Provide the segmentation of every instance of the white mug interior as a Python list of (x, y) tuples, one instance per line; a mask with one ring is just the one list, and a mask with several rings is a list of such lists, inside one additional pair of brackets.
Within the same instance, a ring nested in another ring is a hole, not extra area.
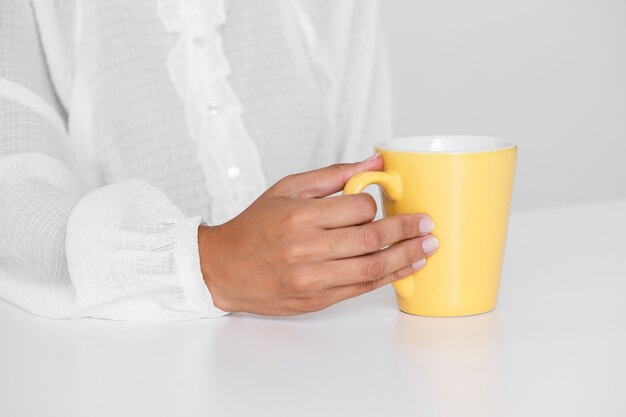
[(376, 145), (377, 148), (394, 151), (407, 152), (432, 153), (461, 153), (482, 152), (497, 151), (509, 148), (516, 147), (515, 143), (506, 139), (483, 136), (451, 135), (434, 135), (430, 136), (402, 137), (388, 140), (380, 143)]

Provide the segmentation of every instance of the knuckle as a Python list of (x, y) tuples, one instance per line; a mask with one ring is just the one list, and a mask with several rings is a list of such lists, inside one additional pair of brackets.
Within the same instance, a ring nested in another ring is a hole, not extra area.
[(389, 282), (394, 282), (405, 278), (410, 276), (410, 275), (416, 271), (411, 268), (404, 268), (394, 272), (394, 273), (389, 276)]
[(410, 242), (413, 244), (404, 244), (402, 248), (402, 257), (404, 265), (408, 265), (414, 261), (417, 257), (420, 252), (419, 247), (418, 249), (419, 242)]
[(344, 166), (346, 165), (337, 163), (335, 164), (329, 165), (328, 168), (331, 172), (332, 171), (337, 174), (343, 174), (344, 168)]
[(304, 209), (298, 205), (293, 205), (284, 213), (284, 222), (287, 227), (292, 228), (298, 227), (306, 223), (306, 219), (307, 215)]
[(272, 191), (279, 194), (289, 187), (289, 185), (293, 180), (295, 176), (296, 175), (292, 174), (284, 177), (278, 180), (270, 189)]
[(374, 252), (372, 251), (379, 250), (382, 246), (383, 242), (383, 238), (381, 232), (376, 228), (371, 225), (364, 228), (361, 238), (363, 247), (368, 250)]
[(361, 290), (363, 293), (367, 293), (372, 291), (378, 287), (378, 281), (376, 280), (372, 281), (368, 281), (361, 284)]
[(284, 249), (284, 255), (286, 263), (298, 263), (302, 261), (308, 255), (308, 250), (307, 246), (301, 243), (293, 243), (289, 245)]
[(286, 186), (288, 185), (295, 180), (296, 180), (298, 174), (289, 174), (280, 179), (277, 183), (279, 185)]
[(401, 232), (404, 239), (407, 239), (416, 235), (416, 226), (414, 221), (412, 221), (413, 219), (409, 216), (402, 216), (398, 219), (400, 220), (401, 228), (402, 232)]
[(330, 172), (331, 176), (341, 180), (342, 183), (345, 183), (348, 179), (348, 174), (347, 176), (348, 170), (346, 169), (349, 165), (350, 164), (341, 163), (337, 163), (328, 166), (327, 169)]
[(370, 281), (374, 280), (378, 278), (383, 275), (385, 268), (384, 260), (380, 257), (376, 256), (367, 260), (364, 267), (363, 273), (365, 277)]
[(393, 282), (398, 280), (404, 277), (401, 273), (401, 270), (397, 270), (388, 275), (387, 278), (389, 282)]
[(312, 283), (306, 275), (299, 273), (295, 273), (292, 277), (290, 281), (290, 289), (295, 293), (306, 293), (310, 291), (312, 286)]

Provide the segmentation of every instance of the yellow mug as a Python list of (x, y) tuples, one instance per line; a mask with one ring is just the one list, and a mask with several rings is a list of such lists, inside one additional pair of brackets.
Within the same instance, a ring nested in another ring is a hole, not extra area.
[(464, 316), (478, 314), (492, 310), (496, 305), (503, 259), (516, 160), (517, 147), (513, 142), (503, 139), (478, 136), (424, 136), (392, 139), (375, 146), (375, 151), (381, 153), (384, 161), (383, 171), (362, 172), (352, 177), (344, 187), (344, 194), (361, 193), (368, 184), (380, 185), (384, 217), (404, 213), (427, 213), (435, 222), (435, 233), (440, 243), (438, 251), (428, 259), (426, 267), (394, 283), (399, 309), (407, 313), (424, 316)]

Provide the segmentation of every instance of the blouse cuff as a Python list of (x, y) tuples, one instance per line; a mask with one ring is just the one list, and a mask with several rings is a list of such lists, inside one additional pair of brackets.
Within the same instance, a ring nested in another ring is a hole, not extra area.
[(183, 320), (207, 317), (220, 317), (227, 314), (214, 306), (211, 295), (203, 280), (198, 249), (198, 228), (202, 221), (201, 217), (186, 217), (169, 199), (162, 191), (137, 178), (101, 187), (85, 195), (73, 209), (68, 219), (66, 233), (66, 253), (69, 276), (76, 293), (75, 317), (86, 316), (121, 320), (153, 321), (158, 320)]
[(181, 279), (181, 283), (188, 300), (197, 311), (204, 311), (208, 316), (219, 317), (230, 314), (221, 310), (214, 305), (212, 297), (205, 283), (201, 272), (198, 242), (198, 229), (200, 225), (208, 225), (201, 216), (182, 219), (178, 225), (177, 232), (177, 257), (179, 264), (179, 272)]

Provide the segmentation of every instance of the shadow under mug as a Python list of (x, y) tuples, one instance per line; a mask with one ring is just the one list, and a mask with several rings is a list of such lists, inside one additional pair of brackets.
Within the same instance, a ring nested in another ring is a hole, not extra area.
[(436, 225), (434, 233), (441, 242), (438, 251), (428, 259), (424, 268), (403, 279), (393, 283), (399, 308), (406, 313), (425, 316), (463, 316), (483, 313), (493, 309), (497, 301), (514, 177), (517, 148), (513, 142), (504, 139), (478, 136), (424, 136), (397, 138), (376, 145), (374, 149), (383, 156), (384, 170), (364, 172), (355, 175), (345, 184), (344, 195), (362, 192), (367, 185), (376, 184), (381, 188), (382, 210), (385, 217), (403, 213), (424, 213), (430, 215)]

